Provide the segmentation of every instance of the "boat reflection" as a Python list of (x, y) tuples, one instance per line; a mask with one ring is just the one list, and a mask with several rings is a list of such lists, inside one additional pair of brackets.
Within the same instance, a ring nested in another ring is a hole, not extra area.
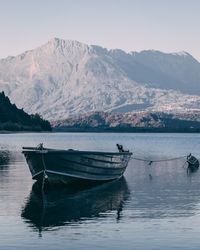
[(92, 217), (98, 217), (101, 213), (109, 211), (116, 210), (116, 219), (119, 220), (121, 215), (122, 210), (124, 201), (129, 197), (129, 192), (127, 184), (123, 176), (121, 179), (107, 183), (84, 187), (80, 187), (50, 188), (50, 187), (42, 192), (37, 183), (33, 184), (32, 190), (30, 194), (27, 202), (25, 206), (22, 210), (21, 216), (25, 219), (26, 222), (39, 229), (40, 231), (54, 227), (65, 225), (85, 220)]

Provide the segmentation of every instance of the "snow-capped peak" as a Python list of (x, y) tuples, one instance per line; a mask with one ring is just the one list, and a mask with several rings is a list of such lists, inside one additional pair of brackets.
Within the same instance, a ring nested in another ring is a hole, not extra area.
[(200, 65), (196, 60), (191, 60), (192, 56), (188, 57), (184, 57), (174, 54), (169, 54), (158, 51), (146, 51), (131, 53), (127, 53), (121, 50), (108, 50), (99, 46), (89, 45), (72, 40), (65, 40), (57, 38), (53, 38), (45, 44), (33, 50), (28, 51), (18, 56), (0, 60), (0, 90), (4, 90), (11, 100), (26, 111), (30, 113), (40, 113), (46, 118), (52, 120), (65, 118), (69, 115), (82, 113), (90, 111), (105, 111), (110, 110), (121, 111), (150, 110), (191, 109), (198, 108), (200, 103), (200, 97), (186, 94), (196, 94), (200, 95)]
[(186, 57), (186, 56), (190, 56), (190, 54), (185, 51), (181, 51), (172, 53), (174, 55)]
[(49, 40), (47, 44), (50, 45), (52, 45), (56, 47), (56, 48), (59, 47), (64, 47), (62, 48), (66, 47), (73, 48), (73, 47), (82, 48), (88, 48), (88, 45), (85, 44), (75, 40), (67, 40), (56, 38), (51, 38), (53, 39)]

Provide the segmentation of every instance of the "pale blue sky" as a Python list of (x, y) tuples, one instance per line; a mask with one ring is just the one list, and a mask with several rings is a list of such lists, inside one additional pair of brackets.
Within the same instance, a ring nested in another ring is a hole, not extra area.
[(190, 53), (200, 61), (200, 0), (0, 0), (0, 59), (9, 55), (15, 55), (43, 44), (54, 37), (77, 40), (89, 44), (95, 44), (109, 48), (120, 48), (126, 51), (138, 51), (146, 49), (151, 49), (160, 50), (165, 52), (186, 51)]

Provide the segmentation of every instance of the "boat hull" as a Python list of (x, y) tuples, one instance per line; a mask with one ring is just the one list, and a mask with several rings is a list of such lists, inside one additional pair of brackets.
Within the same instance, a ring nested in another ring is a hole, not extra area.
[(50, 150), (47, 149), (43, 150), (22, 150), (25, 156), (32, 175), (32, 178), (38, 181), (43, 181), (54, 184), (58, 183), (63, 184), (67, 184), (77, 182), (87, 181), (94, 182), (103, 182), (112, 180), (120, 178), (123, 174), (126, 168), (131, 156), (131, 152), (111, 153), (68, 150)]

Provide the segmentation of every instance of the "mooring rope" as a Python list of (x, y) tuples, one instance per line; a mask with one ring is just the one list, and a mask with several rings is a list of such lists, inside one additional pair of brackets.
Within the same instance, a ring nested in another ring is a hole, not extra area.
[(43, 173), (45, 180), (46, 178), (46, 165), (44, 159), (44, 154), (42, 152), (42, 160), (44, 171), (44, 175)]
[(149, 162), (149, 166), (150, 165), (154, 162), (164, 162), (176, 160), (181, 159), (183, 159), (187, 157), (187, 155), (182, 156), (173, 158), (163, 159), (156, 160), (150, 159), (140, 158), (136, 157), (132, 157), (130, 158), (138, 161)]

